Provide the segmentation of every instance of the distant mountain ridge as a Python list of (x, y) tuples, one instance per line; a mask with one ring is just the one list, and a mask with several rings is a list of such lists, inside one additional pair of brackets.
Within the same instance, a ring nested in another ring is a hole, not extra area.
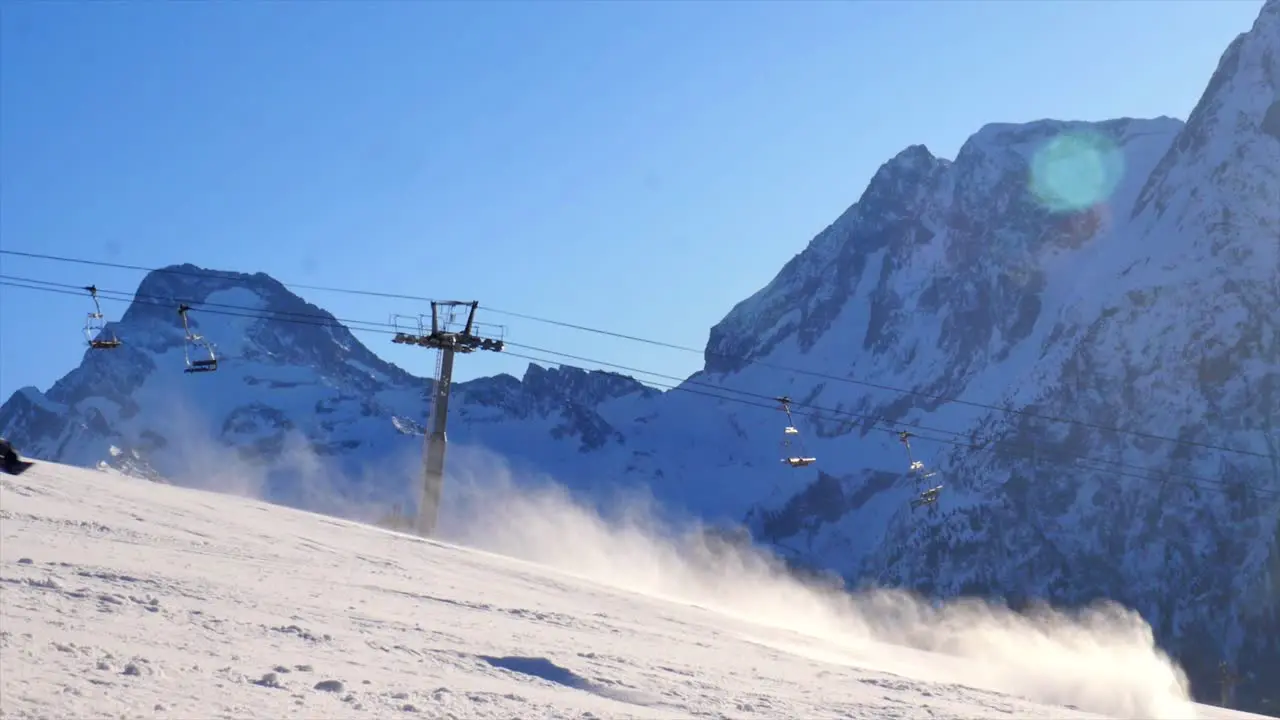
[[(1280, 698), (1265, 677), (1280, 677), (1280, 167), (1280, 0), (1267, 0), (1251, 30), (1232, 42), (1186, 123), (1170, 118), (987, 124), (949, 161), (913, 145), (880, 167), (861, 198), (793, 258), (766, 287), (736, 305), (709, 333), (704, 367), (684, 384), (700, 393), (786, 395), (812, 411), (796, 419), (816, 466), (794, 471), (779, 462), (782, 414), (692, 393), (656, 391), (620, 374), (530, 366), (522, 378), (504, 375), (457, 384), (451, 411), (451, 443), (487, 449), (585, 492), (622, 483), (648, 485), (661, 500), (712, 520), (746, 523), (756, 538), (799, 561), (834, 569), (851, 579), (909, 586), (941, 594), (974, 593), (1078, 603), (1109, 596), (1141, 610), (1162, 642), (1185, 662), (1201, 700), (1218, 701), (1218, 664), (1225, 661), (1243, 676), (1234, 702), (1244, 709), (1280, 715)], [(168, 369), (182, 362), (172, 309), (133, 305), (113, 328), (130, 341), (111, 354), (87, 352), (83, 363), (45, 393), (25, 387), (0, 407), (0, 430), (28, 455), (86, 466), (125, 456), (179, 482), (210, 483), (199, 471), (227, 452), (260, 474), (254, 489), (280, 501), (308, 505), (294, 462), (300, 455), (349, 499), (409, 498), (422, 445), (412, 433), (426, 413), (426, 381), (377, 357), (344, 328), (208, 314), (198, 320), (230, 360), (199, 384)], [(186, 274), (148, 274), (138, 293), (253, 308), (263, 316), (327, 315), (263, 274), (201, 279), (197, 267)], [(907, 424), (927, 426), (915, 450), (947, 483), (936, 514), (909, 511), (905, 455), (892, 431)]]

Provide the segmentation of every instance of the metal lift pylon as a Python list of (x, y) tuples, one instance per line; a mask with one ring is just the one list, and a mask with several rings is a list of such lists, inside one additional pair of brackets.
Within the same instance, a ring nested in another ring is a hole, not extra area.
[[(455, 355), (483, 350), (501, 352), (504, 346), (503, 339), (483, 337), (476, 333), (475, 315), (478, 308), (478, 301), (431, 301), (431, 325), (428, 331), (419, 315), (417, 332), (403, 331), (397, 326), (392, 342), (438, 350), (429, 411), (428, 431), (424, 447), (423, 481), (415, 529), (419, 536), (430, 537), (435, 533), (443, 487), (447, 437), (448, 412)], [(450, 330), (457, 308), (467, 308), (467, 320), (461, 330)], [(448, 314), (442, 318), (442, 310)]]

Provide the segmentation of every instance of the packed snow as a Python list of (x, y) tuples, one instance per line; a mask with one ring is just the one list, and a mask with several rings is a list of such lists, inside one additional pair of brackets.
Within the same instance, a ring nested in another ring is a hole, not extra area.
[(451, 718), (924, 717), (1257, 717), (1188, 704), (1180, 671), (1152, 646), (1150, 631), (1137, 618), (1116, 610), (1070, 618), (1048, 613), (1031, 620), (974, 604), (935, 609), (898, 594), (868, 593), (852, 596), (795, 579), (753, 553), (677, 532), (634, 503), (614, 518), (575, 504), (555, 488), (462, 480), (449, 487), (447, 529), (456, 538), (520, 557), (433, 541), (240, 497), (150, 482), (118, 474), (40, 462), (20, 478), (0, 474), (0, 588), (3, 610), (0, 637), (0, 717), (447, 717)]

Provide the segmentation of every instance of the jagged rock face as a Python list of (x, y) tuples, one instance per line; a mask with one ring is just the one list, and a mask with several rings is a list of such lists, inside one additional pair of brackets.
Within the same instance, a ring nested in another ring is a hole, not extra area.
[[(1050, 301), (1043, 296), (1062, 257), (1109, 236), (1115, 228), (1102, 221), (1103, 210), (1063, 214), (1042, 196), (1053, 194), (1052, 178), (1041, 179), (1036, 193), (1037, 168), (1059, 143), (1101, 147), (1099, 159), (1127, 169), (1124, 178), (1107, 178), (1103, 200), (1125, 200), (1182, 127), (1175, 119), (1094, 123), (1043, 121), (1023, 126), (989, 125), (965, 144), (954, 163), (934, 158), (922, 147), (911, 148), (886, 164), (876, 175), (864, 197), (795, 259), (767, 287), (737, 306), (713, 331), (706, 351), (709, 373), (739, 372), (752, 360), (858, 375), (928, 395), (960, 395), (976, 373), (1003, 361), (1030, 336)], [(863, 403), (846, 409), (889, 420), (899, 419), (922, 399), (895, 397), (893, 403)], [(843, 428), (823, 422), (823, 432), (841, 432)], [(841, 401), (835, 388), (826, 396)]]
[[(852, 543), (885, 509), (858, 496), (874, 486), (868, 472), (850, 473), (843, 489), (826, 476), (805, 491), (826, 490), (821, 512), (797, 513), (800, 496), (760, 509), (761, 527), (862, 577), (937, 592), (1037, 595), (1073, 604), (1110, 596), (1142, 611), (1165, 644), (1183, 658), (1201, 696), (1216, 701), (1219, 660), (1248, 669), (1236, 702), (1262, 712), (1279, 700), (1265, 678), (1280, 676), (1280, 556), (1276, 543), (1280, 521), (1280, 437), (1276, 423), (1280, 365), (1280, 142), (1270, 125), (1280, 91), (1280, 2), (1267, 2), (1254, 28), (1231, 45), (1186, 127), (1130, 121), (1088, 127), (1083, 145), (1125, 149), (1122, 176), (1101, 202), (1039, 196), (1036, 161), (1017, 167), (1018, 147), (1086, 130), (1044, 123), (975, 135), (949, 171), (956, 174), (947, 225), (938, 231), (941, 278), (871, 294), (898, 299), (918, 328), (889, 327), (896, 342), (864, 349), (879, 372), (856, 374), (882, 383), (1026, 411), (1018, 414), (949, 407), (920, 399), (844, 401), (844, 405), (874, 416), (960, 430), (989, 444), (986, 451), (935, 445), (927, 458), (947, 482), (947, 495), (937, 516), (899, 512), (870, 542)], [(979, 180), (992, 175), (965, 158), (971, 154), (1013, 167), (989, 193)], [(1185, 441), (1175, 443), (1098, 429), (1126, 428)], [(1027, 414), (1082, 420), (1096, 427), (1051, 422)], [(993, 198), (999, 214), (964, 197)], [(880, 353), (908, 361), (875, 365)], [(967, 253), (982, 239), (989, 244), (983, 253)], [(1002, 371), (1001, 383), (987, 383), (994, 370)], [(1205, 447), (1241, 448), (1249, 455)], [(813, 397), (834, 397), (830, 386)], [(846, 366), (865, 367), (864, 355)]]
[[(789, 294), (789, 288), (806, 286), (795, 268), (811, 267), (828, 278), (854, 277), (839, 287), (840, 308), (822, 314), (821, 323), (805, 325), (797, 319), (820, 314), (800, 309), (791, 314), (798, 321), (753, 349), (760, 361), (704, 378), (728, 388), (789, 396), (819, 410), (801, 423), (811, 445), (839, 498), (828, 491), (819, 526), (795, 519), (794, 491), (783, 490), (755, 513), (757, 532), (796, 551), (821, 557), (853, 574), (884, 571), (875, 548), (909, 542), (893, 528), (914, 489), (902, 476), (908, 459), (891, 432), (895, 421), (917, 425), (916, 453), (933, 465), (940, 461), (938, 440), (968, 444), (975, 434), (988, 435), (982, 408), (945, 402), (941, 397), (1014, 408), (1033, 401), (1055, 381), (1063, 359), (1092, 320), (1076, 305), (1094, 289), (1080, 277), (1108, 266), (1112, 249), (1128, 242), (1125, 210), (1183, 127), (1179, 121), (1164, 118), (1097, 123), (1042, 121), (1022, 126), (987, 125), (964, 145), (954, 163), (934, 159), (921, 149), (908, 151), (883, 167), (865, 196), (760, 293), (735, 308), (712, 336), (707, 355), (715, 358), (723, 347), (743, 347), (733, 334), (767, 309), (792, 304), (815, 308), (837, 292), (820, 282), (821, 291)], [(882, 211), (871, 203), (888, 193), (876, 185), (903, 175), (917, 178), (911, 203)], [(884, 212), (897, 224), (887, 239), (865, 242), (887, 223), (870, 219)], [(829, 236), (839, 232), (845, 237), (838, 253), (832, 253)], [(780, 366), (818, 371), (819, 377), (781, 371)], [(804, 540), (784, 528), (805, 526)], [(788, 522), (759, 522), (780, 513)], [(895, 393), (891, 388), (909, 388), (918, 394)], [(849, 378), (871, 381), (869, 385), (840, 381)]]
[[(523, 469), (545, 472), (580, 490), (643, 481), (661, 499), (714, 520), (738, 521), (797, 563), (837, 569), (847, 577), (953, 593), (1045, 596), (1073, 604), (1105, 595), (1137, 607), (1187, 665), (1200, 697), (1216, 701), (1216, 665), (1220, 658), (1247, 669), (1237, 704), (1265, 712), (1266, 677), (1280, 676), (1280, 431), (1276, 426), (1280, 341), (1280, 0), (1268, 0), (1254, 28), (1232, 44), (1187, 123), (1167, 118), (986, 125), (948, 162), (915, 145), (883, 165), (861, 199), (787, 264), (770, 284), (739, 304), (709, 334), (705, 367), (686, 387), (762, 405), (782, 393), (795, 399), (805, 452), (819, 464), (796, 471), (781, 464), (782, 413), (690, 393), (657, 393), (617, 374), (540, 368), (458, 384), (451, 403), (450, 442), (493, 449)], [(191, 316), (227, 356), (223, 368), (206, 378), (181, 375), (181, 335), (173, 308), (135, 305), (115, 328), (127, 344), (113, 353), (88, 352), (82, 365), (44, 394), (27, 387), (0, 407), (0, 430), (30, 456), (89, 465), (109, 460), (193, 483), (231, 456), (239, 472), (295, 467), (302, 453), (356, 495), (373, 489), (405, 501), (420, 455), (429, 383), (379, 359), (342, 328), (200, 314), (199, 307), (254, 307), (254, 315), (280, 319), (323, 314), (262, 274), (209, 281), (159, 273), (145, 279), (139, 295), (183, 298), (198, 308)], [(902, 422), (918, 426), (912, 450), (946, 482), (938, 513), (911, 512), (907, 459), (893, 432)], [(270, 496), (315, 506), (315, 495), (298, 496), (299, 477), (285, 473), (260, 480)], [(1187, 441), (1174, 443), (1103, 429), (1123, 428)], [(1245, 449), (1254, 455), (1211, 450), (1207, 445)], [(1076, 419), (1085, 424), (1057, 423), (1034, 416)]]
[[(711, 329), (706, 355), (706, 371), (713, 374), (737, 371), (755, 359), (766, 357), (779, 345), (792, 339), (802, 352), (811, 349), (814, 342), (830, 329), (834, 321), (864, 282), (868, 262), (877, 252), (892, 247), (908, 247), (932, 234), (920, 221), (926, 200), (944, 184), (947, 162), (934, 158), (924, 146), (912, 146), (884, 165), (873, 178), (862, 200), (814, 239), (805, 251), (791, 260), (767, 287), (737, 305), (727, 317)], [(893, 270), (886, 256), (884, 266), (870, 269), (874, 274)], [(875, 342), (871, 332), (866, 342)]]
[[(1276, 424), (1280, 395), (1280, 139), (1266, 129), (1268, 117), (1280, 94), (1280, 4), (1269, 1), (1251, 32), (1233, 42), (1183, 131), (1146, 182), (1133, 208), (1128, 251), (1099, 286), (1088, 311), (1097, 319), (1076, 342), (1034, 406), (1042, 415), (1086, 417), (1099, 424), (1133, 428), (1194, 443), (1244, 449), (1254, 456), (1085, 429), (1059, 430), (1046, 448), (1108, 456), (1141, 468), (1137, 473), (1176, 473), (1198, 477), (1191, 483), (1111, 479), (1106, 470), (1083, 470), (1068, 482), (1050, 472), (986, 467), (983, 483), (1016, 473), (1028, 478), (1028, 486), (989, 490), (987, 495), (1024, 493), (1020, 526), (1043, 530), (1078, 516), (1081, 528), (1072, 533), (1046, 531), (1052, 543), (1036, 542), (1039, 583), (1056, 574), (1062, 597), (1090, 593), (1120, 597), (1143, 611), (1164, 639), (1193, 661), (1192, 673), (1204, 679), (1216, 670), (1216, 657), (1226, 657), (1252, 670), (1255, 679), (1241, 688), (1242, 699), (1258, 700), (1268, 686), (1260, 678), (1280, 676), (1280, 599), (1274, 579), (1280, 563), (1274, 544), (1280, 509), (1280, 435)], [(1045, 438), (1044, 423), (1022, 417), (1001, 429), (1017, 436)], [(980, 564), (993, 558), (988, 551), (977, 555)], [(975, 541), (992, 548), (997, 538)]]

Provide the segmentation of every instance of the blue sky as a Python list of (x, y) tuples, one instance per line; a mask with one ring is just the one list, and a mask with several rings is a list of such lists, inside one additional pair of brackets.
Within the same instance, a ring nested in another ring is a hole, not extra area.
[[(859, 195), (879, 165), (914, 142), (948, 158), (984, 123), (1167, 115), (1186, 118), (1232, 37), (1250, 28), (1262, 0), (995, 2), (498, 2), (6, 3), (0, 11), (0, 247), (148, 266), (190, 262), (210, 268), (268, 273), (289, 282), (479, 300), (486, 305), (698, 347), (732, 305), (758, 289)], [(89, 300), (0, 287), (0, 398), (27, 384), (47, 387), (79, 361), (84, 349), (80, 329)], [(700, 356), (492, 315), (514, 341), (683, 376), (700, 367)], [(137, 273), (0, 256), (0, 273), (132, 292), (142, 276)], [(302, 290), (301, 295), (341, 317), (376, 320), (426, 309), (413, 303)], [(415, 372), (429, 373), (433, 357), (364, 335), (371, 348)], [(487, 354), (458, 363), (460, 377), (524, 370), (524, 361)]]

